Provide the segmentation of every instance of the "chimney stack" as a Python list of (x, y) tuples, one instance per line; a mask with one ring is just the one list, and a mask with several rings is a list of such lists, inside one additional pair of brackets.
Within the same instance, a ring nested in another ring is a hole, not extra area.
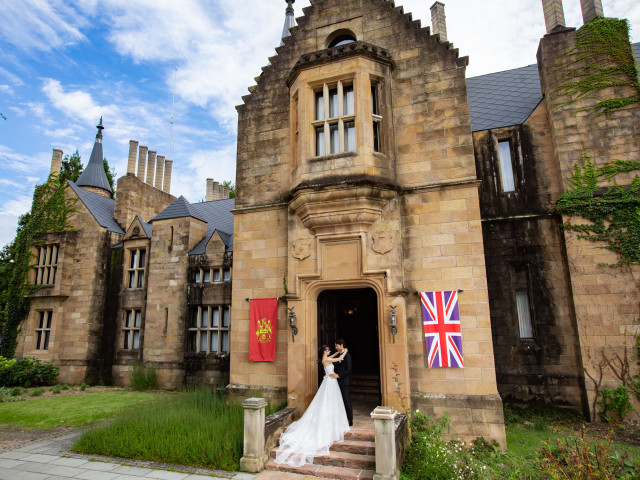
[(50, 175), (53, 174), (59, 175), (61, 167), (62, 158), (63, 152), (61, 149), (53, 149), (52, 160), (51, 164)]
[(156, 159), (156, 151), (148, 150), (148, 159), (147, 170), (146, 183), (152, 185), (153, 185), (154, 181), (154, 175)]
[(154, 186), (159, 189), (162, 189), (163, 185), (162, 184), (163, 180), (164, 164), (165, 160), (164, 159), (165, 157), (161, 155), (158, 155), (156, 161), (156, 171), (155, 182)]
[(129, 145), (129, 151), (127, 169), (127, 174), (131, 174), (135, 175), (136, 160), (136, 156), (138, 147), (138, 142), (134, 140), (130, 140)]
[(546, 32), (550, 33), (556, 29), (565, 27), (566, 25), (563, 9), (562, 0), (542, 0), (544, 16), (545, 18)]
[(444, 12), (445, 5), (439, 1), (436, 1), (431, 7), (431, 12), (432, 28), (433, 34), (439, 35), (440, 40), (447, 43), (447, 33), (445, 11)]
[(219, 184), (219, 182), (215, 182), (212, 178), (208, 178), (206, 188), (206, 202), (220, 200), (229, 198), (229, 189), (223, 185)]
[(166, 193), (170, 193), (171, 176), (172, 172), (172, 160), (166, 160), (165, 162), (164, 175), (164, 180), (163, 189)]
[(585, 24), (597, 17), (604, 17), (603, 11), (602, 2), (601, 0), (580, 0), (582, 12), (583, 20)]
[(137, 176), (140, 180), (144, 182), (147, 157), (148, 147), (146, 146), (139, 146), (139, 152), (138, 167)]

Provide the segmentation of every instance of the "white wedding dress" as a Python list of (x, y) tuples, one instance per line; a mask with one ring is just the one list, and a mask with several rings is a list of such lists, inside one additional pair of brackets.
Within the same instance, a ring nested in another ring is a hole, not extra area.
[(287, 428), (280, 438), (280, 445), (276, 454), (275, 462), (279, 464), (285, 463), (291, 466), (299, 467), (305, 464), (312, 464), (315, 457), (329, 454), (329, 448), (335, 441), (343, 441), (345, 433), (350, 429), (337, 379), (329, 377), (334, 371), (334, 365), (331, 364), (325, 368), (325, 376), (314, 398), (302, 417)]

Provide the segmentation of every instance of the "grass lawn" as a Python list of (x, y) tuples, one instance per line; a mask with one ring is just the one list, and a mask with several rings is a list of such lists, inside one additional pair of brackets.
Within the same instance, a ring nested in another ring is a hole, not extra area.
[(80, 395), (58, 396), (44, 398), (36, 398), (26, 401), (0, 403), (0, 424), (5, 424), (23, 427), (53, 428), (58, 427), (75, 427), (92, 424), (105, 419), (113, 417), (120, 413), (123, 409), (159, 398), (157, 393), (150, 393), (121, 391), (86, 393)]
[(208, 387), (204, 387), (161, 398), (150, 404), (127, 410), (108, 424), (86, 431), (71, 449), (78, 452), (155, 461), (228, 470), (238, 470), (243, 446), (243, 407), (238, 403), (226, 404), (224, 396), (213, 392)]

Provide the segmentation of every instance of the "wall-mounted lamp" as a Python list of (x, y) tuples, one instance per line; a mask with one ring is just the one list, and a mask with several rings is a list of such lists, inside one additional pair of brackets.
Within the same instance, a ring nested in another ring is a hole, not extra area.
[(294, 311), (294, 307), (290, 307), (289, 309), (288, 307), (288, 317), (290, 325), (290, 327), (292, 331), (292, 342), (295, 342), (295, 337), (298, 333), (298, 329), (296, 324), (297, 320), (297, 319), (296, 315)]
[(391, 328), (391, 332), (393, 337), (393, 343), (395, 343), (395, 336), (397, 332), (397, 320), (398, 316), (396, 310), (396, 306), (390, 306), (390, 310), (388, 319), (390, 328)]

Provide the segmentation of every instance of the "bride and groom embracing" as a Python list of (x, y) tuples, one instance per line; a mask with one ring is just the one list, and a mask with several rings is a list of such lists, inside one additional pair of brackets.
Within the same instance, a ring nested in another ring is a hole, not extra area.
[(280, 446), (277, 451), (275, 462), (279, 464), (285, 463), (289, 465), (298, 467), (306, 464), (312, 464), (315, 457), (329, 454), (329, 448), (335, 441), (343, 441), (345, 434), (353, 424), (353, 416), (349, 390), (351, 382), (351, 357), (346, 348), (344, 340), (339, 338), (336, 342), (336, 351), (331, 355), (329, 346), (323, 345), (320, 350), (321, 362), (325, 372), (323, 380), (314, 398), (302, 417), (287, 428), (280, 438)]

